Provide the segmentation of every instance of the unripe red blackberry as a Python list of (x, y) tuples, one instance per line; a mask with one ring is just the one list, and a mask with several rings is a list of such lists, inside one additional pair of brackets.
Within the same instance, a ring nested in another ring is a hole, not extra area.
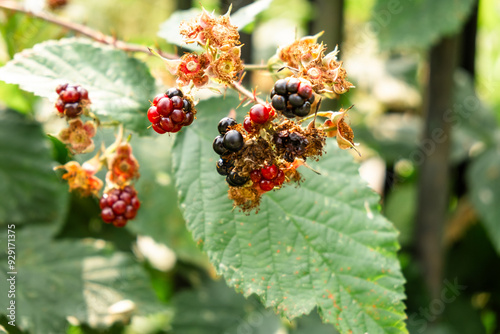
[(160, 94), (155, 97), (147, 113), (148, 119), (152, 124), (153, 130), (158, 133), (162, 134), (167, 132), (172, 133), (178, 132), (184, 126), (190, 125), (194, 120), (196, 111), (195, 110), (192, 101), (184, 96), (182, 92), (177, 88), (171, 88), (164, 94)]
[(122, 189), (118, 188), (114, 188), (103, 194), (99, 202), (101, 210), (101, 217), (105, 223), (112, 223), (117, 227), (121, 227), (125, 226), (128, 220), (134, 219), (140, 206), (140, 202), (137, 197), (137, 193), (132, 186), (126, 186)]
[(65, 116), (69, 118), (75, 118), (79, 116), (83, 113), (84, 108), (90, 103), (88, 96), (88, 91), (82, 87), (78, 85), (74, 86), (66, 83), (58, 85), (55, 90), (59, 96), (56, 102), (55, 106), (57, 110), (61, 116)]
[(310, 113), (312, 104), (315, 98), (313, 92), (311, 84), (305, 81), (301, 81), (297, 78), (289, 77), (291, 78), (281, 79), (276, 82), (271, 93), (271, 103), (274, 109), (282, 113), (286, 118), (305, 117)]

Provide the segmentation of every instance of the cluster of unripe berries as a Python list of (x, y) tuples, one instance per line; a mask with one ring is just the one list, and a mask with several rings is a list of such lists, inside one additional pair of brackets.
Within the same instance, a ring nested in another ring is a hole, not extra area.
[(101, 217), (105, 223), (111, 223), (117, 227), (121, 227), (125, 226), (128, 220), (134, 219), (140, 206), (140, 202), (138, 199), (137, 194), (133, 187), (129, 186), (126, 186), (122, 189), (118, 188), (114, 188), (103, 194), (99, 202), (101, 210)]
[(314, 102), (315, 98), (311, 84), (293, 77), (289, 77), (289, 78), (277, 80), (270, 95), (273, 108), (282, 113), (286, 118), (305, 117), (311, 112), (311, 106)]
[(217, 171), (220, 175), (226, 176), (226, 180), (229, 185), (236, 187), (244, 185), (250, 178), (241, 176), (235, 168), (233, 162), (226, 157), (233, 152), (237, 152), (243, 148), (244, 144), (244, 139), (242, 134), (237, 129), (228, 129), (238, 123), (235, 120), (226, 116), (218, 123), (218, 130), (220, 135), (216, 137), (213, 143), (213, 149), (220, 157), (216, 165)]
[(153, 129), (159, 134), (163, 134), (167, 132), (172, 133), (178, 132), (183, 126), (188, 126), (193, 122), (195, 115), (195, 111), (192, 102), (183, 95), (182, 91), (176, 88), (171, 88), (164, 94), (157, 95), (154, 99), (151, 106), (148, 110), (147, 115), (148, 119), (152, 124)]
[(56, 102), (55, 106), (57, 110), (61, 115), (61, 117), (64, 115), (69, 118), (75, 118), (82, 114), (84, 108), (86, 104), (90, 103), (87, 90), (78, 85), (73, 86), (74, 85), (62, 84), (56, 87), (56, 92), (59, 96)]
[(253, 170), (250, 174), (250, 179), (252, 180), (254, 187), (261, 190), (265, 192), (272, 190), (275, 186), (280, 187), (285, 180), (285, 173), (275, 165), (273, 165), (264, 167), (260, 169)]

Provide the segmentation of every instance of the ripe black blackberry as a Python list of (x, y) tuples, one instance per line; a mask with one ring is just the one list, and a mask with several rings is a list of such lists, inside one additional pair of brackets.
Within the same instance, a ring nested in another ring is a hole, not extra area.
[(237, 129), (229, 129), (238, 124), (233, 118), (226, 117), (221, 119), (218, 125), (219, 136), (214, 139), (213, 146), (214, 151), (221, 157), (217, 162), (216, 166), (217, 172), (221, 175), (226, 176), (226, 180), (230, 186), (237, 187), (244, 185), (249, 179), (248, 177), (243, 177), (235, 170), (233, 161), (227, 159), (230, 154), (234, 152), (237, 152), (243, 148), (244, 144), (244, 137)]
[(148, 119), (152, 124), (153, 129), (159, 134), (163, 134), (167, 132), (174, 133), (179, 131), (184, 126), (190, 125), (193, 121), (196, 112), (190, 99), (186, 98), (178, 88), (171, 88), (164, 94), (157, 95), (154, 99), (152, 105), (148, 110), (147, 115)]
[(293, 77), (289, 77), (289, 78), (277, 80), (271, 93), (271, 102), (274, 109), (282, 113), (286, 118), (302, 117), (307, 116), (311, 110), (311, 105), (314, 103), (315, 97), (310, 83), (303, 81)]
[(137, 193), (132, 186), (126, 186), (122, 189), (118, 188), (114, 188), (103, 194), (102, 198), (100, 199), (101, 217), (105, 223), (113, 223), (114, 226), (119, 227), (125, 226), (128, 220), (134, 219), (140, 206), (140, 202), (137, 197)]

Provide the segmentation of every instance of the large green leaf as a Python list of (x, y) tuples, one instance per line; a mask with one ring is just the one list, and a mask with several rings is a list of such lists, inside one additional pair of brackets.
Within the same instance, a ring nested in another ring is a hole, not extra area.
[(232, 202), (227, 199), (227, 184), (215, 171), (216, 154), (211, 149), (213, 139), (217, 134), (216, 126), (219, 119), (239, 103), (234, 97), (225, 100), (213, 99), (198, 104), (199, 118), (189, 129), (178, 135), (174, 148), (174, 171), (186, 222), (196, 241), (200, 243), (218, 272), (224, 276), (229, 284), (246, 295), (257, 294), (267, 307), (273, 307), (286, 316), (292, 318), (308, 313), (316, 306), (324, 321), (333, 323), (343, 333), (405, 333), (403, 279), (396, 255), (398, 248), (397, 233), (392, 224), (383, 218), (378, 211), (378, 196), (368, 188), (358, 175), (358, 167), (348, 152), (339, 150), (334, 143), (327, 146), (328, 153), (321, 162), (311, 164), (323, 174), (317, 175), (307, 170), (302, 171), (306, 179), (299, 188), (291, 186), (264, 195), (259, 213), (246, 215), (232, 208)]
[[(16, 312), (16, 326), (33, 334), (63, 333), (67, 325), (66, 317), (74, 317), (83, 323), (88, 323), (95, 327), (110, 325), (111, 316), (108, 307), (120, 301), (127, 299), (135, 303), (136, 314), (145, 314), (158, 311), (159, 307), (156, 297), (150, 286), (148, 278), (140, 265), (127, 254), (113, 251), (105, 242), (88, 239), (81, 241), (54, 241), (47, 237), (46, 228), (30, 226), (16, 231), (16, 294), (15, 298)], [(6, 293), (11, 270), (7, 268), (7, 254), (3, 251), (0, 257), (1, 263), (0, 286), (2, 293)], [(5, 314), (9, 299), (4, 296), (0, 299), (1, 313)], [(6, 232), (0, 235), (2, 245), (6, 245)]]
[(491, 240), (496, 250), (500, 255), (500, 207), (498, 204), (500, 201), (500, 148), (497, 146), (489, 149), (478, 157), (474, 159), (467, 173), (467, 179), (470, 190), (470, 197), (473, 204), (479, 214)]
[(116, 120), (123, 123), (125, 127), (138, 132), (146, 131), (149, 123), (146, 117), (146, 112), (149, 106), (149, 101), (154, 94), (154, 80), (145, 64), (138, 60), (129, 56), (123, 51), (98, 43), (82, 39), (69, 38), (56, 41), (49, 41), (35, 45), (34, 47), (17, 54), (14, 59), (0, 69), (0, 80), (10, 83), (18, 84), (22, 89), (55, 101), (57, 97), (55, 89), (58, 84), (67, 82), (73, 84), (78, 84), (88, 89), (90, 98), (92, 102), (92, 111), (104, 121)]
[(68, 195), (67, 186), (60, 181), (52, 169), (56, 164), (52, 159), (50, 146), (39, 124), (23, 115), (12, 111), (0, 109), (0, 225), (13, 223), (17, 224), (34, 223), (48, 223), (58, 221), (64, 216)]
[(427, 48), (436, 42), (440, 37), (450, 35), (457, 33), (470, 13), (476, 0), (446, 0), (394, 1), (378, 0), (375, 5), (372, 12), (371, 28), (378, 37), (381, 49)]

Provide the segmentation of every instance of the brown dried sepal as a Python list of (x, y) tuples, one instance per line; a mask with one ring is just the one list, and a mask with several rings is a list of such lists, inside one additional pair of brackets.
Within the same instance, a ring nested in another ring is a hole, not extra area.
[[(250, 172), (256, 169), (259, 169), (266, 165), (271, 165), (275, 163), (275, 156), (271, 147), (267, 141), (262, 138), (254, 138), (246, 141), (245, 146), (240, 151), (233, 153), (230, 157), (234, 162), (234, 166), (241, 176), (248, 176)], [(238, 124), (237, 127), (242, 125)]]
[(58, 136), (61, 141), (66, 144), (71, 152), (75, 154), (90, 152), (94, 149), (94, 144), (92, 139), (95, 135), (96, 131), (96, 127), (92, 121), (88, 121), (83, 123), (81, 119), (77, 118), (78, 119), (69, 120), (68, 122), (69, 126), (61, 131)]
[(261, 197), (261, 193), (256, 189), (252, 186), (240, 187), (233, 187), (229, 186), (228, 195), (229, 199), (233, 200), (235, 207), (239, 207), (243, 212), (249, 212), (255, 208), (257, 213), (259, 208)]

